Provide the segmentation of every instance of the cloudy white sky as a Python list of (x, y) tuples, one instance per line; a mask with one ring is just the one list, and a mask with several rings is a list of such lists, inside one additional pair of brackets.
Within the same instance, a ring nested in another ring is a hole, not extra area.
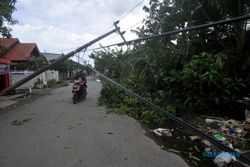
[[(17, 0), (16, 6), (16, 10), (13, 16), (19, 23), (13, 26), (12, 36), (19, 39), (22, 42), (30, 42), (37, 43), (40, 51), (55, 52), (62, 52), (66, 53), (70, 51), (69, 49), (82, 45), (99, 36), (106, 32), (112, 25), (114, 21), (121, 18), (119, 25), (121, 30), (125, 30), (136, 24), (143, 20), (145, 14), (142, 9), (144, 5), (148, 5), (149, 0), (144, 0), (143, 3), (125, 17), (122, 17), (143, 0), (67, 0)], [(104, 45), (116, 42), (122, 42), (121, 38), (115, 34), (114, 34), (99, 42)], [(125, 35), (126, 40), (135, 38), (137, 37), (128, 30)], [(138, 23), (133, 29), (140, 25)], [(98, 44), (91, 47), (98, 47)]]

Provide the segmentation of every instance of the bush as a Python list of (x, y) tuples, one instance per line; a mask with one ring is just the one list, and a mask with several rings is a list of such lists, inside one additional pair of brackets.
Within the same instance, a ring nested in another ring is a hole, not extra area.
[(193, 56), (190, 62), (184, 66), (182, 70), (170, 72), (168, 77), (164, 78), (167, 83), (167, 88), (166, 90), (168, 99), (176, 99), (175, 101), (178, 105), (179, 109), (188, 111), (192, 111), (198, 113), (203, 113), (215, 115), (225, 114), (229, 114), (229, 112), (237, 112), (237, 100), (239, 100), (242, 94), (242, 91), (246, 86), (243, 80), (237, 77), (229, 76), (223, 72), (223, 63), (218, 56), (211, 54), (205, 53), (200, 54), (202, 55), (197, 55)]
[(47, 82), (48, 87), (50, 88), (54, 87), (57, 83), (58, 82), (54, 79), (50, 80)]
[[(100, 105), (104, 105), (111, 110), (110, 111), (110, 112), (114, 112), (120, 114), (126, 114), (134, 118), (143, 122), (152, 123), (162, 123), (167, 120), (166, 119), (166, 118), (153, 111), (152, 108), (148, 107), (143, 103), (142, 103), (135, 98), (122, 91), (111, 85), (106, 83), (104, 83), (101, 92), (101, 96), (99, 99), (99, 103)], [(175, 109), (173, 107), (169, 106), (165, 109), (170, 112), (175, 113)]]

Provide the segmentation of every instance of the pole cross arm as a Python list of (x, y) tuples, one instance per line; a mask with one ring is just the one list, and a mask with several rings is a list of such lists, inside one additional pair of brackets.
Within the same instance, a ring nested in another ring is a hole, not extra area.
[[(122, 35), (126, 32), (125, 31), (121, 32), (119, 28), (118, 32), (118, 33), (126, 44), (127, 42), (124, 36)], [(118, 28), (118, 26), (119, 20), (115, 22), (114, 23), (115, 28)], [(128, 45), (128, 44), (127, 43), (127, 45)]]

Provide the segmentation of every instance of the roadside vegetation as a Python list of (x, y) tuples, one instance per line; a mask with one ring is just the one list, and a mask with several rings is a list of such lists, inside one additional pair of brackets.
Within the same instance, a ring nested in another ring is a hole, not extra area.
[[(250, 37), (249, 24), (245, 21), (237, 23), (182, 33), (166, 37), (156, 38), (135, 44), (127, 50), (118, 49), (114, 50), (109, 49), (95, 52), (91, 56), (95, 61), (95, 68), (140, 95), (150, 100), (167, 111), (175, 115), (184, 117), (189, 114), (201, 114), (217, 116), (225, 116), (237, 119), (244, 119), (244, 108), (237, 101), (241, 99), (249, 93), (250, 73), (249, 74), (250, 57), (249, 53), (250, 49), (249, 42)], [(246, 1), (236, 1), (230, 0), (214, 1), (216, 0), (208, 1), (203, 0), (197, 1), (164, 0), (166, 1), (151, 0), (149, 5), (143, 8), (147, 15), (141, 28), (133, 30), (139, 37), (143, 37), (164, 32), (181, 29), (192, 26), (239, 16), (249, 13), (250, 2)], [(120, 113), (125, 113), (138, 119), (148, 122), (164, 122), (164, 118), (152, 112), (152, 110), (132, 97), (110, 85), (104, 82), (101, 94), (100, 103), (105, 105), (113, 111)]]
[[(216, 27), (181, 33), (175, 35), (151, 39), (143, 42), (137, 43), (125, 50), (119, 49), (108, 49), (94, 52), (91, 56), (94, 60), (96, 69), (129, 89), (154, 103), (166, 111), (208, 132), (212, 125), (201, 126), (206, 124), (205, 119), (202, 115), (232, 119), (245, 120), (245, 106), (238, 102), (250, 93), (250, 26), (246, 20), (235, 24), (216, 26)], [(140, 37), (143, 37), (193, 26), (244, 15), (249, 13), (250, 9), (250, 2), (241, 0), (237, 1), (231, 0), (214, 0), (208, 1), (204, 0), (196, 1), (170, 0), (158, 1), (160, 0), (151, 0), (148, 6), (143, 8), (147, 15), (143, 22), (143, 26), (132, 31)], [(170, 151), (181, 155), (192, 166), (215, 166), (212, 160), (216, 157), (210, 158), (202, 157), (203, 151), (207, 149), (212, 150), (210, 142), (206, 140), (202, 140), (194, 141), (190, 139), (193, 134), (186, 129), (183, 129), (161, 115), (155, 113), (152, 109), (126, 93), (104, 81), (99, 102), (101, 105), (105, 105), (111, 112), (122, 114), (126, 114), (142, 122), (147, 128), (152, 130), (158, 127), (167, 127), (166, 131), (170, 131), (171, 137), (154, 136), (153, 138), (160, 144), (162, 149)], [(226, 139), (225, 145), (233, 143), (233, 146), (243, 151), (249, 149), (243, 146), (248, 142), (239, 142), (242, 146), (237, 145), (236, 140)], [(212, 133), (211, 135), (222, 135), (221, 126), (218, 131)], [(236, 137), (232, 135), (233, 139)], [(238, 164), (232, 166), (238, 166)]]
[(48, 81), (47, 85), (48, 83), (48, 88), (55, 88), (64, 87), (69, 85), (68, 81), (69, 82), (70, 81), (65, 80), (58, 82), (55, 80), (52, 80)]

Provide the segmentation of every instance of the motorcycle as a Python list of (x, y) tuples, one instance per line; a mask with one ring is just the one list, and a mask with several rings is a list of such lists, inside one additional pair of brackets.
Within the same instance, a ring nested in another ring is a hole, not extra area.
[(86, 81), (84, 81), (76, 80), (73, 85), (72, 87), (73, 103), (76, 104), (76, 103), (81, 101), (85, 99), (87, 95), (87, 90)]

